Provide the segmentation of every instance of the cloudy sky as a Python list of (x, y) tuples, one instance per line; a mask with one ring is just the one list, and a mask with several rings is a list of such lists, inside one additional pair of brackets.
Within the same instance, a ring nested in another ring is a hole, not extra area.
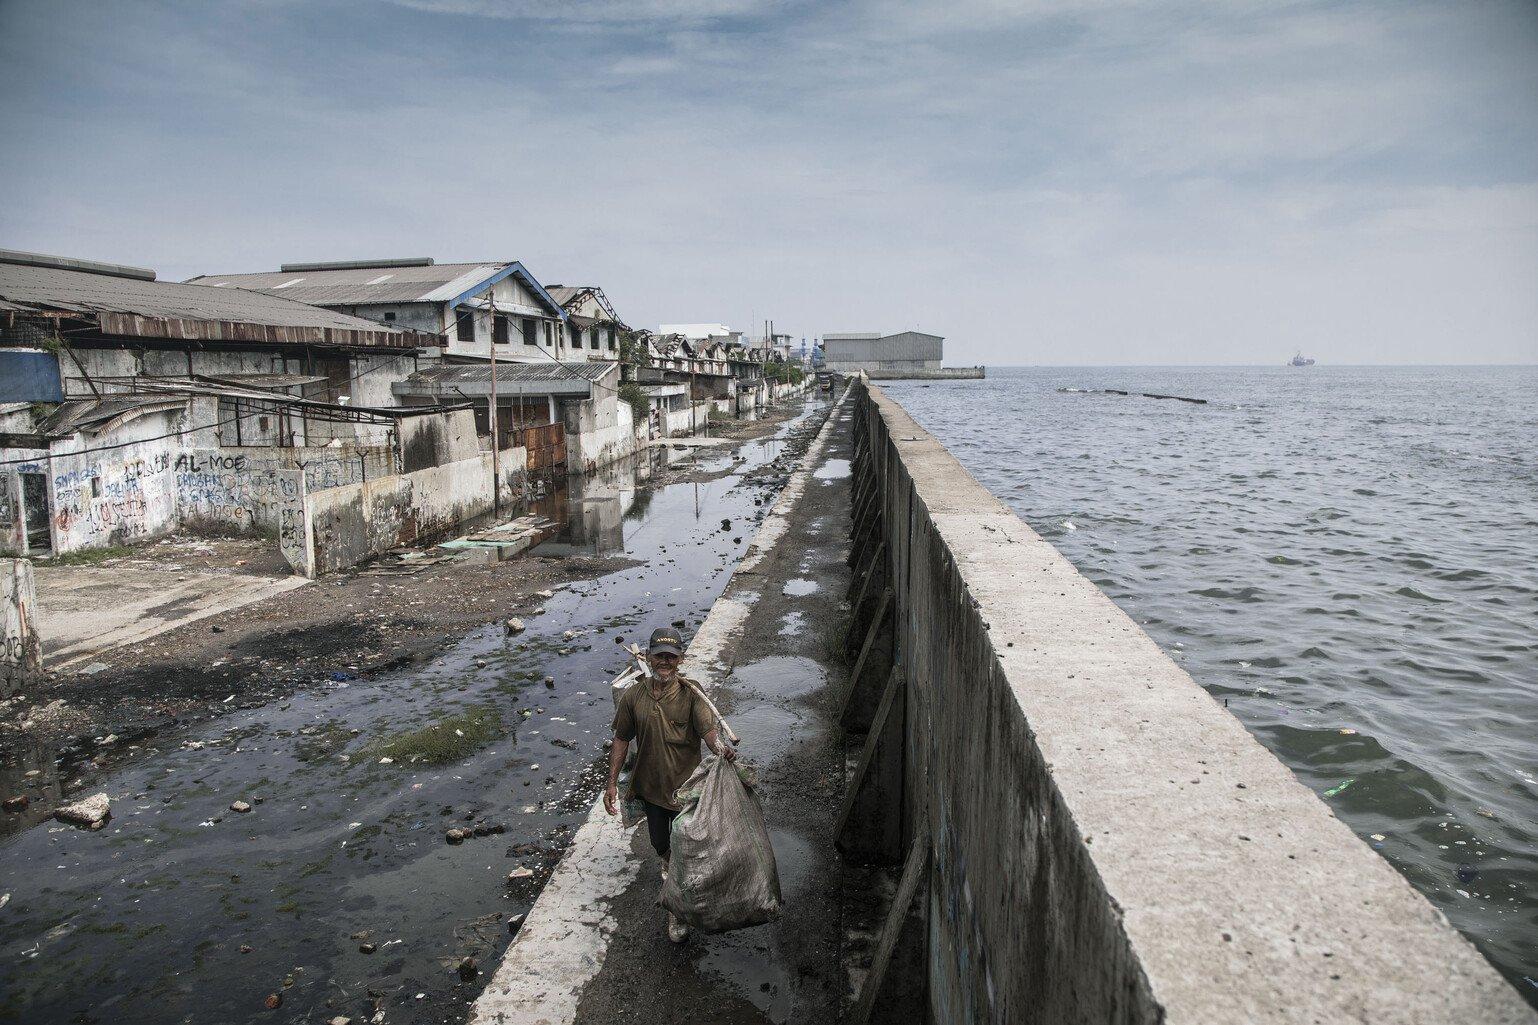
[(923, 329), (947, 335), (949, 363), (1278, 363), (1300, 347), (1328, 362), (1538, 362), (1538, 0), (1193, 3), (1185, 0), (956, 0), (884, 3), (729, 0), (455, 0), (133, 3), (0, 1), (0, 246), (152, 266), (164, 277), (268, 269), (286, 261), (429, 255), (441, 260), (520, 258), (545, 283), (601, 283), (629, 322), (724, 321), (743, 328), (769, 318), (798, 337), (830, 331)]

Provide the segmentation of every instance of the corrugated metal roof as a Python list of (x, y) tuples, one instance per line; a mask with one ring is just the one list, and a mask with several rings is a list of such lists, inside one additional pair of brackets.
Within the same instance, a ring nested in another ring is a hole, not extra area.
[[(510, 396), (513, 392), (565, 395), (590, 395), (594, 384), (617, 371), (617, 363), (604, 361), (578, 363), (496, 364), (497, 386)], [(492, 378), (492, 367), (487, 365), (443, 365), (425, 368), (392, 385), (392, 392), (399, 396), (423, 396), (453, 398), (461, 395), (481, 397), (489, 394)]]
[(559, 303), (563, 306), (583, 292), (588, 291), (587, 287), (554, 285), (546, 287), (547, 292)]
[(188, 401), (186, 396), (170, 396), (163, 394), (107, 395), (99, 399), (68, 399), (37, 424), (37, 434), (53, 437), (66, 436), (83, 431), (95, 433), (139, 415), (185, 408)]
[[(190, 280), (209, 287), (232, 287), (257, 291), (322, 306), (453, 302), (491, 281), (517, 274), (537, 294), (550, 295), (517, 261), (283, 271), (243, 274), (203, 275)], [(552, 314), (560, 308), (560, 301), (551, 296)]]
[[(541, 363), (498, 363), (496, 369), (498, 381), (525, 381), (570, 380), (575, 376), (587, 381), (598, 381), (611, 372), (616, 364), (608, 361), (598, 361), (558, 364), (554, 361)], [(482, 365), (443, 365), (424, 368), (411, 375), (407, 380), (469, 382), (476, 381), (490, 382), (492, 370), (490, 363)]]
[(510, 265), (505, 262), (288, 271), (198, 276), (190, 281), (212, 287), (233, 287), (278, 294), (304, 302), (316, 304), (362, 304), (444, 301), (455, 297)]
[(287, 328), (305, 328), (363, 333), (398, 346), (408, 344), (403, 333), (366, 320), (299, 302), (291, 298), (234, 288), (215, 288), (200, 284), (151, 281), (70, 270), (0, 262), (0, 298), (12, 306), (73, 312), (89, 315), (113, 314), (164, 321), (217, 322)]

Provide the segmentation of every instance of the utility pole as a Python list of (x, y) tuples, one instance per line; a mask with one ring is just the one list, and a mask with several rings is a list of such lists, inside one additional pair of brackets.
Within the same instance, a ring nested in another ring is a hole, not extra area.
[(491, 361), (490, 424), (492, 444), (493, 496), (494, 513), (500, 515), (499, 430), (499, 414), (497, 394), (497, 366), (494, 286), (488, 289), (487, 296)]

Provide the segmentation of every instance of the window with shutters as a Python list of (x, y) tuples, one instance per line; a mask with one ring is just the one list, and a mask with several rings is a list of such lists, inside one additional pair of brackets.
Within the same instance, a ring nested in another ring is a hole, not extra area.
[(471, 342), (475, 341), (474, 315), (472, 311), (466, 310), (457, 310), (455, 315), (456, 321), (456, 337), (459, 342)]
[(497, 345), (504, 345), (509, 343), (509, 329), (508, 318), (504, 315), (497, 314), (494, 319), (493, 342)]

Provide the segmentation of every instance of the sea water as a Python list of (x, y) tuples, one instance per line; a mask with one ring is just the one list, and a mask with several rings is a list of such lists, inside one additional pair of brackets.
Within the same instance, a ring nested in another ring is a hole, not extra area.
[[(1538, 1005), (1538, 367), (1442, 368), (1319, 367), (997, 368), (983, 381), (882, 384), (980, 480), (1096, 583), (1371, 845), (1450, 918), (1532, 1002)], [(1207, 399), (1205, 405), (1105, 393), (1107, 389)]]

